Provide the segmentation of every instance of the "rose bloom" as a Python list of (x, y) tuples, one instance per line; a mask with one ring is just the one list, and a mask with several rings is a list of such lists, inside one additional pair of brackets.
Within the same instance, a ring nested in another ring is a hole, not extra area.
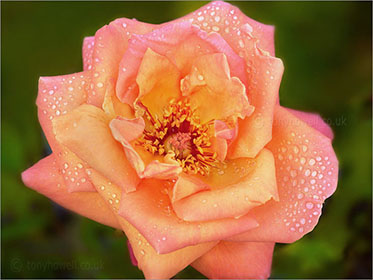
[(276, 242), (287, 243), (296, 241), (315, 227), (321, 214), (322, 203), (337, 189), (338, 164), (331, 142), (334, 134), (318, 115), (287, 109), (279, 104), (278, 93), (283, 70), (283, 62), (274, 56), (274, 27), (259, 23), (247, 17), (235, 7), (223, 2), (212, 2), (187, 16), (168, 23), (154, 25), (124, 18), (118, 19), (98, 30), (94, 37), (85, 37), (83, 45), (84, 72), (61, 76), (40, 78), (37, 102), (39, 120), (53, 152), (21, 175), (26, 185), (71, 210), (101, 223), (124, 231), (129, 240), (131, 253), (146, 278), (170, 278), (190, 264), (208, 278), (267, 278), (270, 274), (273, 250)]

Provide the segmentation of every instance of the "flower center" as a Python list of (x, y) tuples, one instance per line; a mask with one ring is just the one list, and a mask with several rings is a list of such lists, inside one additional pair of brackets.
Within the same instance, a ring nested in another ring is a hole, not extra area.
[(184, 158), (190, 154), (191, 154), (191, 147), (192, 149), (191, 141), (191, 137), (189, 133), (181, 132), (176, 132), (178, 133), (169, 136), (165, 141), (165, 149), (167, 153), (171, 151), (175, 153), (175, 157), (178, 158)]
[(142, 103), (138, 104), (145, 110), (145, 116), (149, 124), (144, 131), (142, 136), (138, 142), (145, 147), (145, 149), (153, 154), (164, 155), (168, 155), (175, 160), (178, 161), (184, 172), (205, 175), (209, 174), (210, 169), (216, 161), (216, 153), (211, 150), (210, 136), (208, 135), (209, 127), (212, 123), (201, 124), (199, 119), (188, 103), (181, 101), (177, 102), (172, 100), (169, 105), (165, 108), (162, 119), (154, 118), (149, 111)]

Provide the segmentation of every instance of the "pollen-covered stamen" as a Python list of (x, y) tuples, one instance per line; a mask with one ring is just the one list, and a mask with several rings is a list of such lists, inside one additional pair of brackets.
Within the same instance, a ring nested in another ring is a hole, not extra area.
[(216, 161), (216, 153), (211, 151), (210, 137), (208, 133), (209, 127), (213, 122), (205, 124), (201, 124), (199, 119), (188, 103), (180, 101), (179, 102), (171, 101), (169, 105), (164, 109), (164, 113), (161, 119), (154, 118), (146, 108), (141, 103), (140, 106), (143, 107), (145, 116), (149, 123), (142, 136), (139, 142), (144, 146), (146, 150), (154, 154), (164, 155), (168, 154), (172, 158), (178, 161), (184, 172), (205, 175), (209, 173), (210, 169)]
[(191, 135), (188, 133), (183, 132), (179, 132), (177, 133), (169, 136), (165, 141), (165, 148), (166, 152), (168, 152), (173, 151), (175, 155), (176, 158), (181, 159), (185, 158), (190, 154), (191, 154), (192, 147), (191, 140)]

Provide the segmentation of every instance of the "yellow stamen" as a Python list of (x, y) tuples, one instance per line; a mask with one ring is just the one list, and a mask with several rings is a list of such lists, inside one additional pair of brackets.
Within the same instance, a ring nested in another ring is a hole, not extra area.
[(172, 155), (173, 159), (179, 162), (184, 172), (205, 175), (209, 174), (210, 168), (217, 162), (215, 153), (210, 150), (211, 144), (208, 134), (209, 126), (213, 125), (213, 121), (202, 125), (199, 119), (191, 108), (189, 103), (182, 101), (178, 101), (172, 100), (168, 106), (164, 109), (164, 113), (161, 119), (155, 119), (144, 105), (140, 104), (145, 113), (145, 118), (151, 123), (138, 141), (145, 149), (153, 154), (164, 155)]

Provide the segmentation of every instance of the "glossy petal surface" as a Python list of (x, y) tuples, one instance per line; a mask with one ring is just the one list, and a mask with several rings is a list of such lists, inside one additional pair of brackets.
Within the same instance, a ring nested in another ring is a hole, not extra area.
[(88, 96), (87, 103), (100, 107), (103, 102), (108, 81), (112, 79), (116, 81), (118, 73), (118, 66), (121, 59), (127, 48), (129, 38), (134, 34), (144, 34), (150, 31), (154, 28), (154, 25), (144, 23), (134, 20), (123, 18), (114, 21), (98, 30), (95, 35), (95, 40), (92, 58), (92, 65), (91, 74), (92, 80), (90, 86), (91, 90)]
[(46, 196), (62, 206), (79, 214), (87, 217), (100, 223), (116, 228), (120, 228), (120, 226), (112, 212), (97, 192), (79, 192), (69, 193), (66, 187), (57, 163), (56, 158), (53, 154), (43, 159), (22, 173), (22, 179), (25, 185)]
[(142, 181), (135, 192), (123, 194), (120, 207), (119, 214), (137, 229), (159, 253), (167, 253), (189, 246), (201, 243), (220, 240), (229, 236), (243, 232), (256, 226), (255, 220), (245, 216), (238, 219), (222, 219), (215, 221), (200, 223), (192, 223), (186, 222), (178, 218), (173, 211), (167, 192), (170, 185), (164, 181), (147, 179)]
[(52, 130), (52, 120), (60, 117), (66, 114), (85, 102), (87, 97), (88, 87), (90, 79), (88, 72), (79, 73), (61, 76), (49, 77), (41, 77), (39, 80), (39, 90), (37, 99), (38, 113), (39, 121), (43, 129), (45, 135), (52, 150), (56, 156), (57, 163), (62, 171), (64, 180), (69, 192), (82, 191), (95, 191), (85, 173), (85, 170), (88, 166), (86, 162), (76, 156), (71, 150), (57, 142), (54, 134)]
[(225, 242), (221, 242), (211, 250), (193, 263), (192, 266), (210, 279), (266, 279), (270, 276), (272, 260), (272, 256), (275, 243), (267, 242)]
[(137, 174), (126, 157), (120, 144), (112, 137), (109, 125), (109, 119), (103, 111), (92, 105), (82, 105), (64, 116), (53, 121), (53, 128), (58, 141), (67, 147), (82, 159), (86, 161), (90, 166), (106, 176), (126, 191), (134, 191), (139, 181)]
[[(192, 262), (215, 246), (217, 242), (202, 243), (194, 246), (186, 247), (168, 254), (158, 254), (141, 233), (137, 231), (134, 227), (123, 218), (117, 215), (116, 215), (117, 219), (129, 240), (140, 269), (144, 272), (146, 279), (161, 279), (170, 278), (183, 269)], [(90, 177), (98, 192), (116, 214), (118, 209), (119, 202), (121, 199), (121, 191), (119, 187), (114, 184), (109, 183), (107, 179), (94, 170), (91, 170)]]
[[(265, 203), (272, 198), (278, 198), (277, 190), (274, 161), (272, 153), (268, 150), (264, 149), (259, 154), (257, 158), (251, 164), (253, 166), (251, 171), (236, 183), (225, 186), (221, 188), (197, 193), (192, 196), (187, 197), (174, 203), (173, 208), (176, 214), (182, 219), (188, 221), (199, 221), (214, 220), (218, 219), (239, 217), (245, 214), (251, 209)], [(234, 176), (238, 177), (238, 173), (242, 170), (236, 165), (234, 173), (224, 176)]]
[(279, 201), (270, 201), (264, 205), (256, 208), (249, 212), (261, 223), (259, 227), (249, 232), (229, 239), (236, 241), (266, 241), (290, 243), (296, 241), (315, 227), (321, 214), (322, 203), (336, 190), (338, 175), (338, 161), (335, 155), (330, 139), (296, 117), (285, 108), (276, 106), (273, 139), (266, 147), (273, 152), (276, 163), (276, 172), (279, 194)]

